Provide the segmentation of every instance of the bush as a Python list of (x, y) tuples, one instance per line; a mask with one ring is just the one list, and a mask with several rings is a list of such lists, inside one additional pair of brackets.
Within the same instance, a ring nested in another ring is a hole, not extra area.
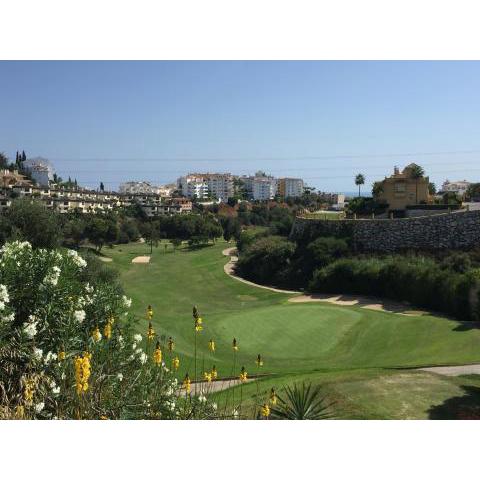
[(275, 284), (280, 284), (285, 281), (284, 277), (285, 271), (289, 264), (295, 250), (295, 244), (282, 237), (271, 236), (258, 239), (254, 244), (247, 248), (240, 258), (236, 265), (237, 272), (241, 275), (260, 283)]
[(400, 301), (408, 301), (415, 305), (446, 313), (462, 320), (479, 320), (479, 307), (480, 275), (477, 270), (471, 270), (466, 274), (444, 269), (432, 259), (423, 257), (409, 257), (393, 256), (385, 258), (360, 258), (341, 259), (323, 268), (316, 270), (312, 280), (309, 285), (309, 289), (313, 292), (346, 293), (382, 296)]
[(134, 331), (135, 324), (128, 311), (131, 301), (119, 293), (115, 285), (96, 279), (94, 283), (85, 282), (85, 277), (94, 279), (94, 272), (90, 271), (85, 260), (74, 251), (33, 249), (28, 242), (6, 243), (0, 251), (0, 418), (39, 419), (97, 419), (212, 418), (215, 414), (214, 405), (198, 397), (192, 398), (178, 395), (177, 380), (161, 360), (158, 350), (160, 346), (154, 331), (149, 331), (150, 340), (143, 340), (142, 336)]

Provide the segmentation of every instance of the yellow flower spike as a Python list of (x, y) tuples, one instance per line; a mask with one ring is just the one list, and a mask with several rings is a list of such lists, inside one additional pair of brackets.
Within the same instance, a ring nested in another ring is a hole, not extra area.
[(173, 337), (169, 337), (167, 344), (167, 348), (170, 353), (173, 352), (174, 348), (175, 348), (175, 344), (172, 338)]
[(112, 332), (112, 325), (109, 320), (104, 328), (104, 335), (107, 340), (111, 338)]
[(215, 365), (212, 367), (211, 374), (213, 380), (217, 379), (218, 373)]
[(78, 395), (82, 395), (84, 393), (88, 390), (88, 381), (91, 374), (91, 364), (90, 366), (91, 353), (87, 352), (83, 352), (83, 357), (77, 355), (74, 360), (75, 373), (76, 385), (76, 390)]
[(263, 360), (260, 354), (257, 355), (256, 363), (257, 367), (262, 367), (263, 365)]
[(232, 342), (232, 347), (234, 351), (238, 351), (239, 347), (238, 349), (238, 343), (235, 337)]
[(23, 419), (25, 413), (24, 406), (21, 405), (17, 405), (15, 409), (15, 418), (18, 419)]
[(202, 319), (200, 317), (195, 319), (195, 331), (198, 332), (202, 331), (203, 329), (202, 323)]
[(113, 315), (109, 317), (108, 322), (109, 323), (113, 326), (113, 325), (115, 322), (115, 318)]
[(29, 406), (32, 404), (34, 392), (34, 385), (35, 387), (33, 380), (29, 379), (25, 381), (24, 390), (24, 400), (26, 405)]
[(146, 312), (146, 317), (149, 321), (150, 320), (153, 318), (153, 310), (151, 306), (152, 305), (148, 305)]
[(178, 370), (178, 369), (180, 365), (180, 361), (177, 355), (176, 357), (172, 359), (172, 368), (176, 370)]
[(210, 339), (208, 345), (208, 347), (211, 352), (215, 352), (215, 343), (213, 339)]
[(239, 376), (239, 378), (241, 382), (245, 382), (247, 379), (247, 373), (244, 366), (242, 366), (241, 372)]
[(275, 389), (272, 387), (270, 392), (270, 396), (269, 398), (270, 402), (272, 405), (276, 405), (277, 403), (277, 398)]
[(153, 327), (151, 322), (149, 322), (149, 324), (147, 332), (147, 338), (149, 342), (155, 338), (155, 331)]
[(190, 393), (191, 389), (191, 381), (189, 376), (187, 372), (183, 381), (183, 386), (185, 389), (186, 393)]
[(156, 348), (153, 355), (154, 362), (157, 366), (161, 365), (162, 361), (162, 352), (160, 347), (160, 343), (161, 342), (157, 341)]
[(263, 404), (261, 412), (263, 417), (268, 418), (270, 415), (270, 408), (268, 404)]
[(66, 356), (66, 354), (64, 350), (63, 351), (63, 347), (62, 350), (60, 350), (57, 357), (59, 361), (61, 361), (65, 360)]
[(96, 342), (100, 341), (102, 337), (102, 336), (98, 327), (99, 326), (96, 326), (91, 335), (92, 339)]
[(204, 380), (208, 383), (212, 382), (212, 376), (211, 372), (204, 372)]

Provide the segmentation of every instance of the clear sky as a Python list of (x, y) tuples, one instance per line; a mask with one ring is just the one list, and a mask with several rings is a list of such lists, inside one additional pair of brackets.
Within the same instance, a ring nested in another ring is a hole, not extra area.
[(16, 150), (25, 150), (28, 156), (48, 157), (62, 176), (76, 177), (82, 185), (96, 186), (101, 179), (107, 187), (115, 188), (120, 181), (145, 179), (157, 183), (167, 183), (184, 173), (195, 171), (227, 171), (238, 174), (251, 173), (261, 169), (278, 176), (303, 177), (308, 184), (327, 191), (355, 191), (353, 176), (361, 171), (367, 176), (366, 189), (370, 189), (371, 183), (391, 173), (394, 165), (403, 166), (413, 161), (421, 164), (437, 186), (446, 178), (480, 181), (480, 62), (222, 62), (0, 62), (0, 150), (14, 158)]

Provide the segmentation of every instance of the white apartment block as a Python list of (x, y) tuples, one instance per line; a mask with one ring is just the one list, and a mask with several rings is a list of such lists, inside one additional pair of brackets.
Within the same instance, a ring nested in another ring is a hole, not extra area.
[(161, 189), (159, 186), (152, 185), (148, 182), (144, 181), (129, 181), (119, 185), (119, 192), (123, 194), (159, 194)]
[(178, 188), (180, 189), (185, 197), (190, 198), (205, 199), (209, 197), (215, 198), (222, 201), (225, 201), (234, 194), (234, 188), (233, 177), (231, 174), (205, 173), (206, 174), (196, 173), (180, 177), (177, 181)]
[(268, 200), (272, 200), (275, 196), (277, 192), (277, 180), (272, 177), (254, 177), (252, 184), (252, 194), (253, 200), (263, 201)]
[(278, 192), (283, 198), (292, 197), (299, 197), (303, 194), (304, 190), (304, 184), (303, 179), (297, 178), (282, 178), (278, 180)]
[(455, 193), (459, 195), (464, 195), (471, 184), (472, 183), (465, 180), (461, 181), (449, 181), (448, 179), (443, 183), (442, 187), (442, 191), (445, 192), (451, 192)]

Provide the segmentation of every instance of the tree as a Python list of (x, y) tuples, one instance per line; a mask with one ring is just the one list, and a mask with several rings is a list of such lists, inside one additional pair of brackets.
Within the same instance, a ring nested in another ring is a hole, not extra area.
[(97, 251), (100, 252), (105, 243), (112, 244), (117, 240), (119, 232), (118, 225), (114, 218), (105, 216), (93, 215), (88, 222), (85, 231), (86, 235), (90, 241), (92, 243), (97, 247)]
[(104, 186), (103, 182), (100, 182), (100, 191), (104, 192)]
[(4, 153), (0, 152), (0, 170), (4, 170), (8, 169), (10, 165), (8, 159), (8, 158)]
[(40, 202), (26, 198), (14, 200), (5, 215), (11, 226), (11, 238), (29, 241), (34, 248), (54, 248), (58, 246), (61, 240), (61, 230), (59, 222), (58, 214), (48, 209)]
[(374, 182), (372, 186), (372, 194), (374, 198), (378, 198), (384, 190), (383, 183), (378, 181), (376, 182)]
[(150, 245), (150, 254), (154, 253), (153, 252), (153, 246), (157, 247), (160, 239), (161, 238), (160, 233), (160, 226), (159, 222), (155, 221), (150, 221), (144, 225), (143, 234), (143, 238), (144, 236), (146, 242)]
[(480, 198), (480, 183), (474, 183), (470, 185), (469, 186), (466, 193), (466, 198), (471, 201), (475, 199), (476, 198)]
[(361, 187), (365, 182), (365, 176), (362, 174), (360, 173), (356, 175), (355, 179), (355, 183), (358, 187), (358, 197), (360, 197)]
[(82, 240), (86, 239), (86, 224), (83, 218), (77, 216), (72, 218), (68, 220), (63, 229), (65, 240), (70, 242), (78, 249)]
[(424, 175), (424, 169), (420, 166), (416, 164), (412, 164), (411, 168), (410, 169), (410, 174), (411, 178), (415, 179), (416, 193), (416, 199), (415, 203), (418, 204), (418, 179), (422, 178)]
[(430, 196), (431, 195), (435, 195), (436, 193), (436, 187), (435, 183), (431, 182), (430, 182), (428, 186)]

